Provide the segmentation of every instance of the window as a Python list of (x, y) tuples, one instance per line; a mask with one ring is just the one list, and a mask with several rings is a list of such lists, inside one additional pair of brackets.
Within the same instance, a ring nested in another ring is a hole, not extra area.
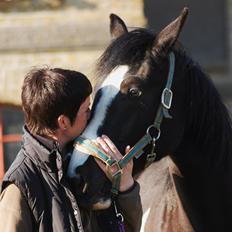
[(20, 148), (22, 137), (22, 128), (24, 123), (24, 119), (22, 110), (18, 107), (8, 106), (0, 106), (0, 180), (2, 180), (4, 174), (7, 170), (15, 158)]

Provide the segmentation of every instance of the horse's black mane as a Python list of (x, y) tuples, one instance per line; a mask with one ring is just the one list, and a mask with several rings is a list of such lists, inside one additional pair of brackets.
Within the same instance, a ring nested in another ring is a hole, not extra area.
[(187, 133), (191, 133), (188, 136), (195, 139), (195, 146), (204, 151), (210, 156), (215, 158), (213, 163), (217, 165), (225, 164), (231, 156), (232, 150), (232, 124), (231, 117), (218, 92), (210, 78), (203, 71), (200, 66), (185, 54), (181, 53), (182, 59), (187, 72), (185, 76), (188, 78), (187, 85), (187, 93), (189, 96), (188, 101), (189, 111), (188, 126)]

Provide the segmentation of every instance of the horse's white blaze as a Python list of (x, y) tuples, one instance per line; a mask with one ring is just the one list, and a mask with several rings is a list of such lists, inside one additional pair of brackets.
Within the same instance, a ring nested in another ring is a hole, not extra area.
[[(91, 121), (87, 127), (82, 134), (83, 137), (93, 140), (97, 138), (97, 131), (104, 121), (107, 110), (110, 105), (110, 104), (120, 90), (120, 86), (122, 81), (123, 81), (125, 75), (128, 70), (128, 66), (120, 66), (116, 68), (106, 77), (106, 78), (102, 84), (99, 88), (102, 92), (101, 98), (99, 100), (98, 104), (96, 105), (95, 112), (98, 112), (92, 117)], [(75, 168), (83, 164), (87, 159), (89, 155), (75, 149), (72, 155), (69, 166), (68, 171), (68, 175), (70, 176), (74, 176), (75, 174)]]
[(108, 108), (110, 104), (114, 98), (120, 90), (120, 86), (127, 71), (128, 71), (128, 67), (126, 66), (119, 66), (111, 72), (102, 84), (99, 89), (102, 89), (102, 95), (96, 107), (95, 111), (97, 112), (92, 119), (90, 123), (87, 127), (83, 133), (83, 136), (90, 139), (96, 139), (97, 135), (97, 131), (100, 125), (101, 126), (102, 124), (104, 119)]
[(145, 230), (146, 221), (147, 221), (150, 211), (150, 209), (149, 207), (143, 215), (142, 219), (142, 223), (141, 227), (140, 232), (144, 232)]

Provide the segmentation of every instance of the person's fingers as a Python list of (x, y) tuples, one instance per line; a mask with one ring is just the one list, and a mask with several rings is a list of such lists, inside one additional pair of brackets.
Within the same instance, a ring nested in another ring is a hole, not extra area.
[(112, 151), (116, 154), (122, 156), (118, 149), (107, 135), (102, 135), (103, 140), (104, 138), (105, 143), (107, 143), (107, 144), (111, 150)]
[[(96, 139), (97, 145), (101, 149), (108, 155), (113, 159), (117, 160), (118, 161), (123, 157), (122, 155), (112, 141), (105, 135), (101, 136)], [(129, 177), (127, 176), (131, 176), (132, 171), (133, 167), (133, 160), (131, 160), (123, 169), (123, 175), (122, 179), (124, 179)], [(110, 170), (111, 173), (115, 173), (118, 169), (115, 165), (111, 167), (110, 166), (107, 172), (106, 167), (101, 161), (97, 160), (98, 165), (99, 165), (104, 172), (105, 172), (109, 179), (111, 179), (108, 172)], [(130, 148), (130, 146), (127, 146), (125, 149), (125, 153), (129, 152)], [(125, 175), (125, 178), (124, 177)]]
[(105, 152), (113, 158), (117, 160), (117, 161), (121, 159), (122, 157), (121, 153), (119, 151), (113, 143), (107, 136), (103, 135), (102, 136), (97, 138), (97, 142), (102, 145), (103, 148)]
[(112, 152), (107, 144), (104, 140), (103, 138), (99, 137), (96, 139), (96, 141), (99, 147), (105, 151), (107, 153)]
[(111, 149), (108, 145), (107, 141), (105, 141), (105, 139), (101, 137), (98, 137), (96, 140), (97, 144), (99, 147), (101, 149), (109, 156), (113, 159), (117, 161), (119, 161), (120, 160), (121, 156), (117, 154), (113, 151)]

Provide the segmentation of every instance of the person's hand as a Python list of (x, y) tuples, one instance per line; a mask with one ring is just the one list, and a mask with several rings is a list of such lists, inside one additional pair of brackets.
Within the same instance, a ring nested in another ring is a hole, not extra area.
[[(96, 141), (98, 146), (109, 156), (118, 161), (123, 157), (122, 155), (114, 144), (106, 135), (102, 135), (102, 136), (97, 138)], [(134, 185), (134, 180), (132, 176), (133, 162), (133, 160), (131, 160), (127, 165), (127, 166), (123, 168), (121, 178), (120, 186), (119, 191), (122, 192), (127, 190)], [(105, 173), (109, 179), (111, 179), (104, 163), (100, 160), (96, 158), (96, 161), (100, 167)], [(111, 170), (112, 174), (113, 173), (118, 170), (117, 169), (116, 166), (113, 166)], [(126, 154), (129, 150), (130, 148), (131, 147), (127, 146), (125, 152)]]

